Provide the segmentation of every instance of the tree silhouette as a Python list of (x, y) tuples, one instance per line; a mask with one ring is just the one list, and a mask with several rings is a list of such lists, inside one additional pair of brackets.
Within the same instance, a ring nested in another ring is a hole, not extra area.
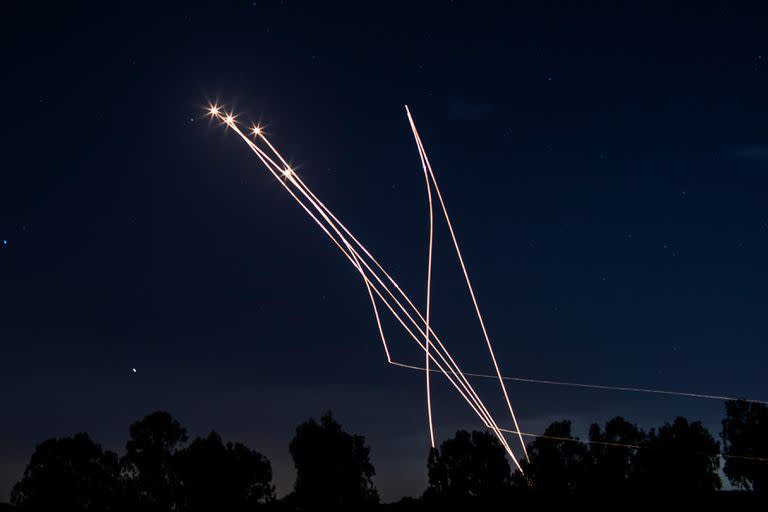
[(173, 510), (178, 502), (178, 477), (173, 462), (174, 452), (187, 440), (186, 431), (168, 412), (155, 412), (131, 425), (129, 431), (130, 437), (126, 445), (126, 453), (121, 462), (131, 501), (137, 502), (131, 506), (143, 510), (167, 512)]
[(760, 458), (768, 458), (768, 409), (766, 405), (739, 400), (726, 402), (726, 418), (722, 421), (723, 429), (721, 435), (724, 445), (724, 455), (734, 456), (725, 459), (724, 473), (734, 485), (744, 488), (751, 488), (756, 492), (762, 494), (768, 493), (768, 463), (762, 461), (750, 460), (749, 457)]
[[(567, 420), (551, 423), (544, 432), (542, 437), (536, 439), (528, 445), (529, 462), (524, 459), (521, 463), (528, 483), (537, 493), (550, 493), (555, 494), (572, 492), (584, 489), (589, 473), (590, 458), (588, 450), (583, 444), (571, 436), (571, 422)], [(518, 471), (516, 479), (521, 486), (524, 481)]]
[(294, 498), (301, 504), (315, 510), (331, 510), (346, 509), (377, 503), (379, 498), (371, 480), (376, 471), (370, 461), (370, 449), (366, 446), (364, 437), (345, 433), (329, 412), (321, 418), (319, 423), (312, 418), (299, 425), (289, 447), (297, 473), (294, 489)]
[(109, 451), (102, 451), (101, 446), (93, 442), (86, 433), (79, 433), (71, 437), (46, 440), (37, 446), (24, 472), (23, 478), (14, 487), (11, 494), (11, 502), (21, 510), (46, 511), (107, 511), (114, 510), (114, 500), (118, 487), (119, 468), (117, 455)]
[(606, 422), (604, 431), (598, 424), (592, 424), (589, 432), (591, 465), (589, 484), (590, 488), (595, 491), (625, 494), (630, 490), (630, 479), (633, 472), (634, 459), (637, 449), (629, 446), (638, 446), (645, 438), (645, 434), (635, 425), (620, 417), (616, 417)]
[(449, 483), (446, 465), (441, 457), (438, 448), (430, 448), (427, 460), (427, 472), (429, 485), (425, 493), (425, 497), (447, 495)]
[(635, 457), (635, 468), (632, 476), (633, 484), (644, 491), (683, 494), (689, 495), (710, 492), (720, 489), (721, 483), (718, 473), (719, 463), (719, 444), (703, 426), (697, 421), (689, 423), (684, 417), (677, 417), (672, 424), (666, 424), (657, 430), (651, 430)]
[(431, 449), (428, 464), (429, 487), (426, 496), (437, 495), (452, 497), (474, 497), (491, 498), (503, 496), (511, 489), (511, 473), (505, 450), (496, 438), (487, 432), (479, 431), (468, 432), (460, 429), (454, 437), (443, 442), (439, 451)]
[(264, 456), (239, 443), (229, 443), (225, 446), (217, 433), (211, 432), (207, 437), (195, 439), (189, 446), (177, 452), (174, 458), (181, 483), (179, 495), (183, 510), (192, 512), (218, 510), (233, 512), (248, 510), (254, 506), (264, 504), (274, 499), (274, 488), (271, 483), (272, 477), (271, 464)]
[[(102, 511), (107, 512), (199, 512), (215, 510), (242, 512), (270, 504), (274, 510), (363, 510), (380, 500), (371, 480), (375, 473), (364, 437), (345, 433), (330, 413), (299, 425), (289, 447), (297, 472), (294, 494), (276, 504), (270, 460), (240, 443), (224, 443), (216, 431), (183, 447), (187, 439), (185, 429), (166, 412), (156, 412), (131, 425), (125, 455), (119, 463), (117, 455), (104, 450), (83, 432), (67, 438), (50, 439), (37, 446), (20, 481), (13, 488), (10, 501), (18, 510), (76, 512)], [(429, 453), (428, 466), (429, 486), (423, 496), (451, 509), (468, 505), (493, 511), (520, 498), (552, 503), (593, 498), (592, 494), (580, 497), (575, 493), (612, 494), (613, 504), (630, 503), (618, 498), (620, 493), (632, 499), (673, 494), (711, 501), (709, 494), (722, 488), (719, 476), (719, 444), (699, 422), (691, 422), (681, 417), (647, 433), (619, 416), (601, 425), (591, 425), (589, 447), (571, 435), (571, 421), (553, 422), (541, 436), (528, 445), (529, 461), (520, 461), (526, 475), (516, 472), (513, 478), (504, 448), (490, 432), (461, 430)], [(726, 403), (722, 437), (728, 458), (724, 470), (733, 484), (757, 491), (755, 495), (726, 493), (718, 496), (735, 509), (766, 492), (766, 464), (748, 458), (766, 458), (768, 410), (767, 406), (734, 400)], [(414, 510), (436, 504), (428, 501), (400, 500), (399, 510)], [(515, 494), (514, 484), (536, 492)]]

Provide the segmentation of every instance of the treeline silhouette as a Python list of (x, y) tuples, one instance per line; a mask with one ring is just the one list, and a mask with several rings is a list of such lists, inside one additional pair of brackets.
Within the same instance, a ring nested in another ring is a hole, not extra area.
[(35, 449), (21, 479), (11, 491), (11, 505), (21, 511), (99, 511), (172, 512), (274, 510), (362, 510), (383, 506), (404, 510), (475, 508), (499, 510), (515, 506), (527, 510), (563, 499), (572, 505), (588, 501), (595, 508), (594, 496), (611, 497), (612, 505), (637, 503), (659, 495), (713, 502), (723, 498), (720, 470), (740, 493), (730, 492), (727, 504), (742, 507), (763, 501), (768, 494), (768, 407), (759, 403), (728, 401), (719, 443), (698, 421), (690, 422), (682, 417), (646, 432), (620, 416), (590, 427), (587, 441), (573, 437), (569, 420), (554, 422), (527, 446), (528, 460), (522, 459), (523, 473), (512, 470), (503, 447), (493, 435), (484, 431), (460, 431), (427, 454), (428, 487), (419, 499), (405, 498), (395, 504), (381, 505), (372, 478), (376, 474), (364, 436), (346, 433), (329, 412), (318, 420), (310, 419), (298, 426), (288, 448), (297, 472), (293, 492), (276, 500), (270, 460), (241, 443), (224, 442), (216, 432), (189, 441), (185, 428), (167, 412), (155, 412), (131, 425), (123, 456), (104, 450), (85, 433), (43, 441)]

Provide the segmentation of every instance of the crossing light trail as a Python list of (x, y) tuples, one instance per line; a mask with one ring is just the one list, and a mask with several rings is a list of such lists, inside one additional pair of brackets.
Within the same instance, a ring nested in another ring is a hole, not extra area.
[[(462, 384), (466, 383), (468, 393), (470, 394), (472, 399), (476, 400), (476, 404), (483, 410), (479, 411), (473, 406), (473, 410), (483, 417), (483, 420), (488, 427), (497, 431), (502, 443), (506, 445), (506, 441), (501, 434), (501, 432), (498, 427), (490, 416), (485, 406), (479, 398), (474, 390), (468, 383), (460, 370), (453, 359), (447, 351), (446, 352), (451, 363), (453, 363), (458, 373), (454, 369), (453, 374), (461, 377), (464, 381)], [(311, 192), (302, 181), (301, 186), (305, 188), (305, 192), (311, 196), (310, 200), (317, 206), (319, 204), (319, 208), (325, 209), (325, 212), (321, 211), (321, 215), (329, 222), (328, 215), (332, 216), (336, 222), (340, 224), (340, 222), (333, 215)], [(415, 307), (410, 299), (402, 291), (394, 280), (386, 273), (378, 262), (376, 262), (377, 266), (381, 269), (398, 289), (407, 301), (416, 311), (420, 318), (424, 321), (424, 318), (421, 314)], [(378, 317), (378, 313), (375, 308), (375, 300), (374, 303), (374, 312), (376, 316), (377, 324), (379, 326), (379, 330), (382, 335), (382, 341), (386, 348), (386, 340), (383, 336), (383, 332), (381, 328), (381, 323)], [(444, 346), (437, 336), (428, 326), (425, 331), (432, 334), (434, 339), (439, 343), (441, 348), (444, 349)], [(426, 340), (427, 340), (426, 346), (419, 345), (424, 349), (426, 353), (431, 345), (427, 336)], [(370, 254), (356, 239), (355, 240), (365, 251), (370, 257)], [(508, 446), (506, 446), (508, 453), (514, 458), (514, 456)], [(399, 321), (400, 320), (399, 316), (390, 308), (390, 309)], [(275, 152), (276, 152), (273, 145), (269, 144), (270, 148)], [(406, 316), (412, 321), (413, 321), (409, 314), (406, 311)], [(282, 162), (285, 163), (285, 160), (277, 153)], [(402, 308), (402, 306), (395, 298), (395, 302)], [(370, 282), (366, 280), (366, 286), (370, 286)], [(337, 234), (341, 235), (341, 233), (334, 227)], [(377, 276), (379, 283), (385, 286), (381, 281)], [(349, 245), (347, 241), (345, 241), (345, 246), (346, 244), (349, 249)], [(438, 355), (445, 360), (441, 353)], [(462, 396), (467, 399), (466, 395), (462, 393)], [(345, 227), (345, 231), (348, 233), (349, 232)], [(297, 182), (301, 179), (296, 178)], [(355, 236), (349, 235), (354, 239)], [(359, 265), (355, 266), (360, 269)], [(426, 356), (431, 359), (430, 355)], [(366, 268), (370, 270), (370, 266)], [(460, 391), (461, 393), (461, 389), (457, 388)], [(356, 261), (359, 261), (356, 257)], [(471, 402), (470, 405), (473, 405)], [(365, 264), (364, 260), (363, 262)]]
[[(516, 430), (520, 430), (501, 372), (479, 306), (458, 242), (453, 226), (427, 154), (409, 109), (406, 105), (406, 113), (421, 156), (425, 174), (429, 174), (442, 209), (465, 280), (474, 306), (475, 312), (480, 324), (501, 388)], [(522, 435), (518, 434), (519, 439), (527, 460), (528, 458), (527, 449)]]
[[(427, 343), (425, 344), (426, 360), (430, 362), (430, 357), (428, 353), (430, 345), (428, 336), (431, 331), (429, 327), (429, 321), (424, 319), (407, 296), (402, 291), (394, 280), (387, 274), (381, 266), (348, 230), (338, 220), (319, 200), (301, 181), (297, 176), (296, 179), (311, 197), (312, 202), (319, 204), (324, 209), (327, 214), (331, 216), (336, 223), (342, 226), (344, 230), (365, 252), (370, 258), (374, 260), (376, 264), (379, 268), (395, 286), (401, 293), (408, 302), (410, 306), (414, 308), (421, 318), (426, 324)], [(375, 300), (372, 301), (379, 329), (388, 359), (388, 362), (392, 362), (381, 327), (381, 323), (376, 309)], [(434, 437), (431, 419), (431, 408), (429, 392), (429, 384), (427, 388), (428, 392), (427, 398), (428, 404), (428, 414), (430, 422), (430, 437), (434, 448)], [(283, 165), (288, 165), (285, 160), (262, 133), (262, 138), (268, 146), (277, 156), (281, 161)], [(430, 282), (428, 277), (428, 295), (431, 288)], [(258, 135), (260, 131), (254, 128), (253, 133)], [(430, 200), (430, 213), (432, 209), (431, 206), (431, 197)], [(431, 271), (429, 271), (427, 276), (431, 275)], [(431, 260), (431, 248), (430, 250), (430, 262)], [(432, 215), (430, 220), (432, 225)], [(430, 246), (432, 237), (430, 237)], [(437, 343), (440, 343), (439, 338)]]
[[(236, 133), (280, 184), (338, 248), (361, 276), (371, 304), (379, 335), (388, 363), (397, 366), (425, 372), (429, 432), (431, 445), (435, 446), (430, 379), (432, 373), (442, 374), (487, 428), (493, 432), (517, 467), (522, 473), (522, 468), (504, 434), (517, 435), (526, 458), (528, 454), (523, 437), (547, 437), (521, 431), (504, 382), (519, 382), (604, 390), (647, 393), (685, 397), (722, 400), (737, 400), (733, 397), (642, 388), (611, 386), (503, 376), (492, 346), (447, 209), (432, 167), (410, 112), (406, 106), (407, 115), (416, 143), (426, 182), (430, 221), (427, 266), (426, 307), (423, 313), (373, 255), (311, 190), (269, 140), (260, 126), (254, 125), (246, 136), (233, 112), (226, 112), (216, 104), (209, 107), (208, 114)], [(433, 199), (435, 195), (445, 219), (495, 371), (494, 375), (463, 372), (431, 324), (431, 294), (434, 227), (434, 210)], [(424, 366), (410, 365), (392, 360), (381, 317), (382, 311), (388, 311), (425, 354)], [(483, 378), (498, 380), (515, 428), (501, 428), (469, 380)], [(750, 402), (768, 404), (768, 400), (745, 400)], [(747, 457), (729, 456), (735, 458), (759, 459)]]
[[(377, 298), (392, 313), (395, 318), (426, 354), (429, 359), (443, 374), (488, 428), (492, 430), (517, 467), (522, 471), (520, 464), (496, 421), (432, 327), (427, 325), (424, 316), (381, 265), (317, 197), (287, 164), (285, 160), (267, 139), (262, 131), (255, 127), (252, 131), (257, 141), (263, 141), (281, 164), (243, 133), (233, 113), (225, 113), (217, 106), (211, 106), (209, 113), (211, 117), (221, 121), (241, 137), (273, 176), (279, 179), (282, 185), (320, 228), (336, 245), (363, 277), (367, 289), (374, 305), (374, 312), (383, 344), (387, 346), (378, 311), (375, 306)], [(388, 280), (398, 293), (397, 296), (383, 280)], [(377, 267), (378, 272), (367, 262), (366, 257)], [(409, 308), (398, 299), (398, 295), (402, 296)], [(414, 320), (414, 313), (420, 320)]]

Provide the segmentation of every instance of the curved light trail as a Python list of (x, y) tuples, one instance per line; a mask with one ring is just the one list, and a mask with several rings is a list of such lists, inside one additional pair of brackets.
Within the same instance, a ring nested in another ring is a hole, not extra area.
[[(260, 126), (254, 125), (250, 131), (251, 137), (243, 133), (236, 115), (212, 104), (207, 113), (212, 118), (220, 121), (236, 133), (289, 194), (341, 251), (361, 276), (371, 303), (378, 331), (388, 363), (397, 366), (425, 372), (428, 427), (431, 446), (435, 446), (430, 377), (432, 373), (441, 373), (457, 391), (487, 428), (493, 432), (521, 473), (522, 468), (504, 434), (516, 435), (527, 459), (528, 455), (523, 436), (545, 438), (550, 437), (521, 431), (505, 383), (509, 381), (615, 391), (647, 393), (684, 397), (723, 400), (737, 400), (733, 397), (642, 388), (611, 386), (503, 376), (492, 345), (447, 208), (430, 162), (410, 111), (406, 105), (407, 117), (416, 143), (426, 183), (429, 212), (429, 228), (425, 312), (421, 312), (393, 278), (370, 252), (313, 192), (301, 179), (266, 136)], [(494, 375), (463, 372), (431, 325), (431, 299), (434, 223), (433, 190), (441, 207), (454, 247), (495, 371)], [(425, 354), (424, 366), (409, 365), (392, 359), (382, 324), (379, 305), (383, 305)], [(513, 423), (514, 429), (501, 428), (470, 382), (470, 378), (486, 378), (498, 380)], [(636, 445), (601, 442), (597, 444), (622, 446), (626, 448), (641, 448)], [(768, 401), (746, 400), (767, 405)], [(578, 441), (573, 439), (557, 438), (564, 441)], [(736, 459), (748, 457), (729, 456)]]

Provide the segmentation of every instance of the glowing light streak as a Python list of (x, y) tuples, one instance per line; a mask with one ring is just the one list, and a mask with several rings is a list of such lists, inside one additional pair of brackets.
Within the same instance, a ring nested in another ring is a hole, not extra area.
[(425, 334), (425, 361), (426, 391), (428, 418), (431, 446), (435, 449), (435, 440), (432, 413), (430, 381), (429, 360), (429, 334), (431, 303), (431, 287), (434, 231), (434, 212), (429, 175), (427, 174), (423, 156), (420, 152), (425, 179), (428, 199), (429, 213), (429, 230), (428, 253), (427, 276)]
[[(387, 287), (380, 278), (352, 247), (329, 217), (330, 212), (316, 197), (302, 181), (292, 172), (287, 172), (245, 136), (234, 121), (234, 115), (228, 114), (223, 120), (247, 143), (261, 161), (276, 178), (283, 174), (289, 183), (295, 186), (329, 225), (342, 242), (340, 242), (297, 196), (287, 183), (281, 181), (284, 187), (339, 248), (363, 276), (370, 295), (375, 292), (390, 311), (422, 349), (426, 351), (427, 346), (435, 347), (425, 334), (432, 333), (434, 338), (439, 344), (441, 350), (436, 350), (438, 357), (449, 367), (450, 373), (430, 354), (429, 358), (448, 379), (488, 428), (493, 430), (517, 466), (521, 469), (519, 464), (500, 429), (475, 391), (431, 328), (422, 331), (418, 324)], [(422, 344), (418, 338), (397, 313), (381, 292), (368, 277), (363, 267), (368, 270), (420, 333), (425, 337), (426, 343)], [(394, 281), (376, 261), (376, 264), (404, 297), (417, 313), (418, 310)], [(374, 308), (382, 339), (386, 348), (386, 343), (378, 316), (378, 311)], [(352, 237), (355, 241), (373, 261), (373, 258), (358, 240)], [(285, 161), (269, 142), (268, 145), (284, 164)], [(418, 316), (424, 320), (419, 311)], [(222, 118), (221, 113), (215, 116)]]
[[(483, 420), (486, 426), (497, 431), (497, 435), (505, 445), (508, 452), (513, 459), (517, 463), (513, 453), (506, 443), (505, 439), (490, 415), (485, 406), (479, 398), (473, 388), (468, 383), (458, 367), (450, 356), (450, 355), (439, 340), (435, 333), (434, 337), (440, 344), (441, 347), (447, 354), (454, 366), (456, 366), (456, 370), (451, 369), (455, 376), (457, 370), (459, 375), (467, 383), (465, 388), (483, 411), (483, 415), (476, 409), (474, 405), (454, 382), (452, 382), (457, 388), (464, 398), (468, 401), (475, 411)], [(335, 216), (322, 204), (303, 182), (302, 183), (303, 191), (309, 200), (313, 203), (320, 213), (332, 227), (341, 238), (344, 236), (333, 226), (328, 217), (328, 215), (332, 216), (336, 220)], [(425, 336), (427, 343), (423, 346), (407, 327), (400, 318), (389, 305), (380, 293), (376, 287), (377, 292), (387, 305), (390, 310), (403, 325), (419, 345), (427, 353), (427, 349), (430, 345), (428, 338)], [(375, 277), (379, 282), (388, 292), (391, 298), (395, 301), (398, 306), (412, 322), (416, 328), (420, 330), (419, 324), (415, 322), (402, 305), (386, 287), (376, 275)], [(375, 307), (375, 299), (374, 302), (374, 311), (379, 329), (380, 334), (388, 356), (388, 362), (392, 362), (390, 358), (385, 337), (384, 337), (378, 312)], [(279, 159), (285, 164), (285, 160), (274, 148), (270, 143), (269, 146)], [(362, 269), (359, 265), (360, 260), (358, 254), (353, 263), (362, 273)], [(412, 302), (407, 297), (402, 290), (399, 291), (405, 296), (411, 306), (415, 309)], [(366, 282), (366, 286), (369, 287), (369, 292), (370, 294), (371, 284), (365, 276)], [(356, 253), (345, 240), (346, 247), (356, 254)], [(361, 262), (367, 267), (369, 271), (374, 272), (364, 261)], [(273, 165), (278, 166), (271, 158), (270, 161)], [(445, 363), (445, 359), (440, 352), (439, 355)], [(295, 184), (301, 180), (296, 178), (293, 183)], [(416, 310), (420, 317), (424, 320), (420, 313)], [(396, 287), (398, 285), (392, 280)], [(432, 331), (429, 328), (426, 332)], [(450, 381), (450, 376), (446, 375)], [(357, 243), (362, 246), (359, 241)], [(386, 273), (383, 269), (382, 272)], [(431, 356), (428, 356), (431, 360)], [(366, 251), (367, 254), (370, 254)]]
[[(236, 122), (236, 116), (231, 113), (224, 115), (218, 106), (210, 106), (209, 115), (222, 121), (239, 135), (265, 166), (321, 229), (335, 244), (361, 275), (371, 302), (378, 330), (388, 362), (393, 365), (426, 372), (430, 439), (434, 448), (434, 432), (432, 422), (429, 375), (437, 370), (446, 377), (485, 425), (494, 432), (518, 468), (523, 471), (506, 440), (503, 432), (518, 435), (527, 458), (527, 450), (522, 437), (545, 437), (520, 431), (503, 380), (596, 389), (639, 392), (723, 400), (736, 400), (732, 397), (639, 388), (608, 386), (502, 376), (469, 277), (449, 216), (433, 171), (409, 110), (407, 114), (417, 145), (426, 180), (430, 210), (430, 230), (428, 264), (426, 318), (397, 283), (365, 247), (300, 178), (282, 156), (264, 135), (260, 127), (254, 125), (250, 133), (258, 140), (262, 140), (282, 164), (277, 163), (241, 131)], [(437, 193), (472, 300), (496, 371), (495, 375), (462, 372), (455, 361), (430, 325), (431, 270), (434, 220), (430, 180)], [(392, 361), (377, 305), (377, 297), (425, 353), (425, 367), (409, 365)], [(499, 380), (515, 426), (514, 430), (500, 428), (466, 377), (490, 378)], [(421, 322), (417, 322), (386, 284), (378, 272), (391, 284)], [(406, 317), (416, 332), (411, 329), (396, 309)], [(753, 457), (729, 456), (754, 460), (768, 460)], [(366, 258), (374, 264), (376, 270), (369, 265)], [(757, 403), (768, 403), (757, 400), (746, 400)], [(431, 369), (430, 364), (434, 364), (438, 370)], [(302, 195), (308, 206), (296, 193)], [(565, 437), (559, 440), (574, 441)], [(634, 449), (634, 445), (623, 445)]]
[[(512, 407), (506, 387), (502, 378), (501, 372), (480, 310), (458, 242), (453, 226), (427, 154), (424, 148), (410, 111), (406, 105), (406, 112), (413, 134), (422, 157), (422, 165), (426, 164), (424, 168), (425, 175), (428, 170), (444, 215), (465, 279), (489, 352), (505, 399), (516, 430), (520, 430), (516, 416)], [(527, 460), (528, 458), (528, 452), (521, 434), (519, 436), (520, 442)]]
[[(485, 412), (484, 418), (485, 425), (489, 428), (494, 428), (495, 424), (492, 420), (489, 422), (490, 415), (482, 402), (466, 379), (456, 363), (442, 344), (437, 336), (432, 329), (427, 326), (424, 332), (427, 333), (432, 332), (434, 338), (440, 345), (441, 349), (445, 350), (452, 364), (455, 366), (454, 375), (458, 372), (458, 376), (465, 381), (468, 392), (476, 399), (478, 404)], [(359, 241), (345, 228), (343, 228), (350, 236), (364, 251), (369, 257), (388, 278), (424, 322), (424, 318), (412, 302), (396, 283), (376, 261)], [(296, 178), (312, 201), (322, 207), (325, 212), (321, 214), (328, 220), (325, 216), (326, 213), (332, 217), (337, 224), (343, 226), (324, 204), (322, 204), (306, 185), (298, 178)], [(374, 272), (374, 276), (390, 295), (399, 307), (406, 315), (416, 328), (420, 330), (419, 324), (415, 322), (405, 309), (383, 283)], [(262, 137), (273, 152), (283, 164), (287, 164), (285, 160), (269, 141), (264, 137)], [(385, 338), (381, 329), (381, 325), (380, 320), (377, 316), (377, 322), (385, 349), (388, 355), (388, 362), (392, 361), (389, 354)], [(426, 344), (426, 348), (422, 347), (427, 353), (429, 347), (432, 345), (425, 333)], [(374, 271), (363, 261), (370, 272)], [(336, 230), (337, 234), (342, 237), (344, 236)], [(514, 458), (510, 449), (508, 449), (509, 453)], [(376, 310), (375, 315), (379, 315)], [(499, 432), (499, 437), (504, 438), (502, 437)], [(426, 356), (429, 360), (430, 356)]]
[[(731, 401), (740, 400), (751, 403), (768, 404), (768, 401), (762, 400), (741, 398), (730, 396), (717, 395), (675, 391), (644, 388), (603, 385), (536, 379), (517, 377), (503, 376), (503, 380), (527, 383), (553, 385), (571, 387), (590, 389), (657, 394), (702, 399), (708, 399), (722, 401)], [(394, 361), (390, 361), (391, 364), (405, 368), (422, 371), (426, 371), (426, 367), (406, 364)], [(463, 372), (465, 376), (478, 378), (497, 379), (496, 375), (467, 372)]]
[[(293, 192), (284, 182), (284, 186), (292, 196), (303, 208), (321, 228), (336, 244), (349, 259), (358, 270), (361, 270), (358, 264), (358, 260), (349, 254), (345, 248), (341, 246), (331, 233), (327, 229), (296, 195)], [(255, 152), (262, 162), (275, 177), (279, 177), (278, 173), (282, 171), (276, 163), (270, 158), (264, 154), (262, 150), (253, 144), (236, 128), (236, 132), (248, 143), (251, 148)], [(290, 181), (296, 186), (298, 180), (297, 176), (293, 174)], [(377, 289), (377, 292), (381, 299), (386, 302), (386, 300)], [(372, 284), (365, 275), (366, 283)], [(404, 309), (401, 304), (397, 303), (400, 308)], [(408, 318), (414, 323), (413, 318)], [(324, 212), (321, 212), (321, 215), (325, 216)], [(414, 338), (416, 337), (411, 333)], [(403, 320), (398, 317), (398, 319)]]
[[(300, 185), (311, 201), (316, 204), (341, 227), (344, 232), (352, 239), (375, 264), (399, 292), (423, 322), (425, 322), (425, 318), (407, 295), (402, 290), (394, 280), (370, 253), (314, 194), (301, 180), (298, 176), (294, 176), (296, 182)], [(362, 262), (378, 282), (393, 299), (400, 309), (404, 312), (406, 316), (414, 325), (421, 332), (419, 325), (410, 315), (370, 266), (363, 260)], [(286, 161), (266, 138), (262, 136), (262, 138), (283, 164), (287, 165)], [(443, 350), (444, 347), (437, 336), (431, 328), (428, 329)], [(450, 363), (458, 369), (458, 366), (446, 350)], [(465, 380), (467, 385), (470, 385), (459, 370), (458, 375)], [(337, 234), (343, 238), (343, 235), (336, 230)], [(274, 166), (278, 165), (270, 159)], [(392, 359), (388, 357), (388, 363)]]
[[(386, 271), (382, 266), (354, 236), (312, 192), (296, 175), (295, 180), (303, 187), (305, 191), (334, 221), (355, 243), (391, 283), (421, 320), (425, 323), (425, 318), (397, 283)], [(427, 330), (433, 337), (450, 361), (449, 368), (456, 377), (460, 379), (462, 385), (473, 398), (477, 400), (479, 406), (487, 414), (486, 418), (490, 416), (487, 410), (450, 354), (446, 349), (436, 334), (430, 326)], [(382, 281), (376, 273), (363, 259), (363, 263), (377, 281), (393, 299), (397, 305), (420, 332), (424, 333), (407, 311)], [(262, 136), (264, 141), (283, 164), (287, 165), (286, 161), (266, 138)], [(386, 340), (381, 332), (383, 342), (388, 358), (388, 362), (392, 363), (387, 346)], [(493, 425), (487, 419), (483, 419), (486, 427), (493, 429)], [(496, 435), (505, 441), (499, 431)], [(508, 447), (507, 452), (515, 459)], [(377, 323), (380, 328), (380, 321), (377, 316)], [(434, 346), (430, 341), (427, 346)], [(278, 165), (270, 159), (273, 164)]]

